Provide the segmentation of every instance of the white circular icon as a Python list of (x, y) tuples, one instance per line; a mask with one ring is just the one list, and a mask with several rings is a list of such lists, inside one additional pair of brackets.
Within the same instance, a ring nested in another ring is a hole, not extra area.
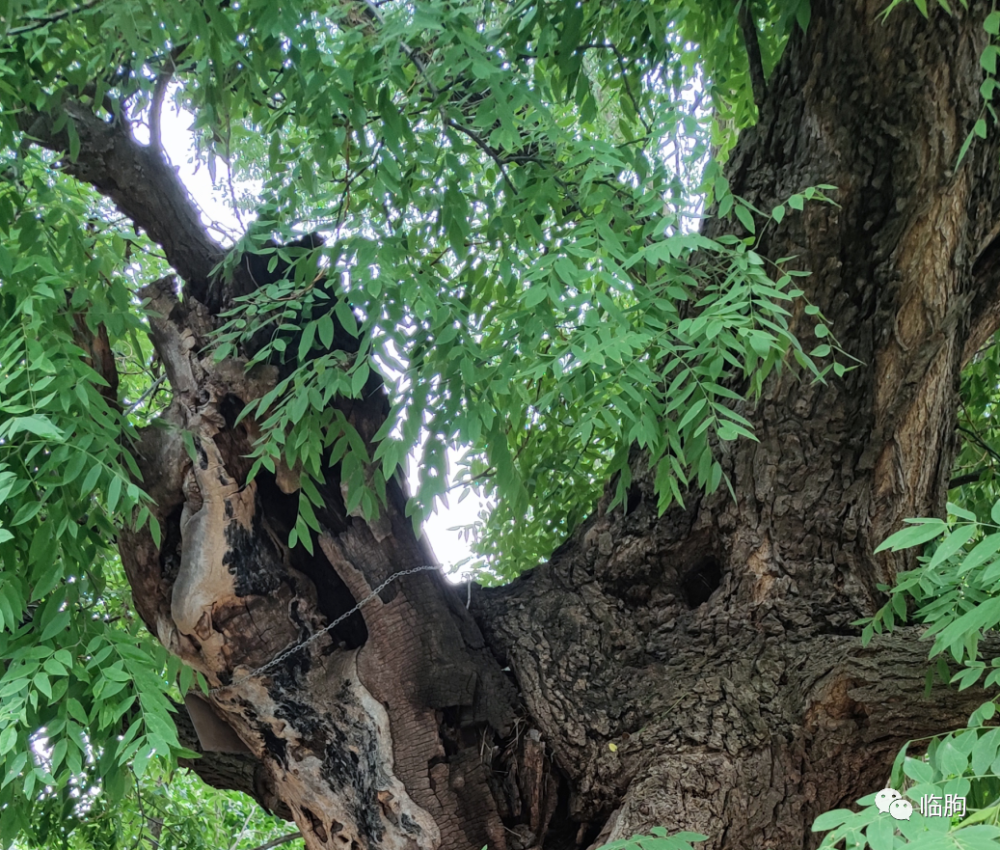
[(885, 788), (878, 792), (875, 797), (875, 803), (880, 813), (884, 813), (888, 812), (892, 803), (901, 798), (901, 793), (891, 788)]
[(889, 812), (892, 817), (898, 820), (909, 820), (913, 810), (912, 804), (908, 800), (902, 799), (895, 799), (889, 806)]

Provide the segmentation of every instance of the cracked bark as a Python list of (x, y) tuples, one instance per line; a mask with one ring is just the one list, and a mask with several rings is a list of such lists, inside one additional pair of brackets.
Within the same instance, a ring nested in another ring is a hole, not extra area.
[[(808, 34), (793, 37), (761, 103), (759, 127), (744, 134), (729, 166), (733, 190), (764, 210), (811, 184), (835, 183), (839, 207), (812, 205), (766, 234), (762, 254), (799, 257), (808, 298), (828, 315), (843, 347), (864, 366), (814, 387), (785, 372), (769, 381), (760, 404), (745, 408), (760, 441), (726, 444), (724, 461), (738, 496), (697, 497), (659, 518), (642, 455), (634, 456), (635, 484), (627, 515), (601, 506), (545, 564), (502, 589), (475, 591), (470, 613), (440, 576), (427, 572), (400, 579), (364, 610), (276, 670), (214, 696), (213, 704), (251, 754), (214, 754), (195, 764), (207, 781), (249, 791), (270, 808), (287, 807), (312, 850), (323, 848), (579, 848), (656, 826), (704, 831), (715, 848), (797, 848), (816, 845), (808, 829), (814, 816), (880, 787), (902, 742), (962, 723), (982, 695), (938, 690), (924, 700), (925, 648), (908, 629), (861, 649), (852, 621), (879, 604), (877, 586), (911, 563), (905, 557), (870, 553), (907, 516), (940, 513), (954, 453), (955, 387), (961, 365), (1000, 322), (994, 241), (998, 202), (995, 150), (974, 150), (954, 173), (956, 154), (979, 109), (981, 21), (972, 14), (922, 16), (904, 7), (882, 22), (883, 2), (815, 0)], [(395, 485), (385, 514), (370, 525), (347, 513), (335, 470), (325, 489), (324, 534), (314, 557), (285, 546), (298, 498), (287, 475), (245, 482), (254, 422), (234, 423), (240, 406), (274, 386), (274, 373), (198, 357), (220, 304), (243, 284), (210, 279), (221, 250), (206, 235), (173, 172), (118, 129), (68, 106), (81, 131), (81, 155), (67, 170), (106, 193), (159, 243), (195, 298), (178, 301), (170, 279), (149, 286), (153, 339), (176, 395), (160, 429), (144, 434), (138, 459), (165, 536), (158, 549), (146, 533), (124, 530), (119, 543), (138, 611), (163, 642), (219, 686), (233, 681), (351, 608), (390, 574), (430, 560), (403, 514), (404, 493)], [(385, 417), (385, 394), (374, 375), (363, 402), (336, 402), (368, 440)], [(55, 150), (65, 143), (37, 118), (31, 134)], [(181, 427), (194, 432), (200, 452), (192, 464), (178, 437)], [(808, 319), (798, 314), (795, 327), (810, 348)]]

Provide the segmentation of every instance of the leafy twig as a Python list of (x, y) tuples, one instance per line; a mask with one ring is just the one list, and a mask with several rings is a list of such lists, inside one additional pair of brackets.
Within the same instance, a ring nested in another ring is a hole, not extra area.
[(91, 0), (79, 6), (58, 11), (37, 20), (31, 24), (25, 25), (8, 30), (6, 34), (8, 36), (19, 35), (39, 29), (70, 16), (90, 9), (101, 4), (105, 0)]

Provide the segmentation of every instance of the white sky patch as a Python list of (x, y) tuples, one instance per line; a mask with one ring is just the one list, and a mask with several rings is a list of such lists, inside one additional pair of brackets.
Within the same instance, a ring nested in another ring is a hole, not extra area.
[[(235, 237), (243, 232), (233, 211), (229, 197), (227, 168), (225, 162), (217, 161), (216, 180), (214, 186), (206, 166), (197, 164), (194, 139), (190, 126), (194, 119), (190, 114), (176, 109), (167, 97), (161, 119), (162, 144), (169, 161), (177, 168), (179, 176), (202, 213), (203, 222), (223, 244), (232, 244)], [(424, 533), (446, 573), (450, 573), (457, 564), (474, 557), (461, 529), (476, 522), (486, 505), (471, 488), (463, 488), (468, 493), (463, 497), (463, 489), (455, 488), (446, 500), (439, 500), (433, 513), (424, 524)], [(415, 453), (407, 459), (406, 474), (412, 491), (416, 486), (419, 454)], [(449, 485), (454, 483), (453, 473), (458, 457), (449, 451)], [(148, 141), (143, 132), (146, 128), (139, 125), (136, 134), (141, 142)], [(458, 582), (468, 575), (464, 570), (452, 577)]]

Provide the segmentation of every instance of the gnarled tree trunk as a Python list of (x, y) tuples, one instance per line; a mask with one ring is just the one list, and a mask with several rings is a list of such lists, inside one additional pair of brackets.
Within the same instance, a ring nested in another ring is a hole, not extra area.
[[(808, 299), (822, 308), (844, 348), (863, 365), (813, 386), (786, 370), (767, 383), (762, 401), (746, 410), (760, 440), (726, 444), (725, 465), (737, 495), (697, 496), (660, 518), (640, 453), (627, 514), (601, 506), (549, 561), (504, 588), (473, 591), (471, 609), (437, 573), (423, 570), (400, 578), (333, 630), (259, 675), (252, 672), (355, 606), (391, 575), (430, 561), (403, 513), (404, 492), (397, 486), (385, 513), (370, 524), (346, 513), (339, 481), (330, 480), (316, 554), (285, 546), (297, 504), (295, 476), (287, 469), (245, 485), (253, 421), (234, 422), (241, 407), (275, 385), (266, 368), (247, 377), (235, 360), (216, 364), (199, 354), (216, 312), (240, 283), (213, 284), (208, 274), (221, 254), (186, 207), (174, 174), (114, 127), (78, 113), (81, 157), (69, 170), (107, 194), (163, 245), (194, 298), (179, 301), (169, 280), (150, 286), (154, 340), (176, 395), (167, 417), (176, 430), (148, 432), (141, 446), (141, 465), (165, 535), (158, 549), (145, 531), (122, 534), (121, 549), (138, 610), (162, 641), (219, 686), (210, 700), (218, 718), (235, 730), (249, 752), (207, 755), (192, 766), (210, 781), (243, 789), (296, 820), (310, 850), (370, 848), (580, 848), (655, 826), (703, 831), (715, 848), (802, 848), (814, 816), (880, 787), (902, 742), (964, 721), (978, 697), (941, 690), (924, 699), (925, 649), (906, 629), (863, 650), (852, 622), (879, 605), (878, 584), (891, 581), (906, 560), (872, 550), (904, 517), (940, 513), (955, 449), (954, 416), (959, 369), (1000, 322), (993, 237), (998, 205), (996, 151), (979, 149), (954, 170), (959, 149), (978, 112), (984, 10), (925, 18), (905, 7), (882, 20), (883, 0), (815, 0), (808, 34), (796, 34), (762, 96), (759, 125), (742, 137), (729, 167), (733, 190), (764, 210), (811, 184), (835, 184), (838, 206), (813, 204), (766, 235), (762, 254), (799, 257)], [(368, 440), (385, 417), (385, 396), (374, 377), (366, 402), (341, 402), (341, 409)], [(31, 132), (51, 147), (64, 147), (61, 136), (37, 121)], [(179, 429), (195, 434), (199, 458), (188, 460)], [(804, 314), (795, 329), (809, 338)]]

